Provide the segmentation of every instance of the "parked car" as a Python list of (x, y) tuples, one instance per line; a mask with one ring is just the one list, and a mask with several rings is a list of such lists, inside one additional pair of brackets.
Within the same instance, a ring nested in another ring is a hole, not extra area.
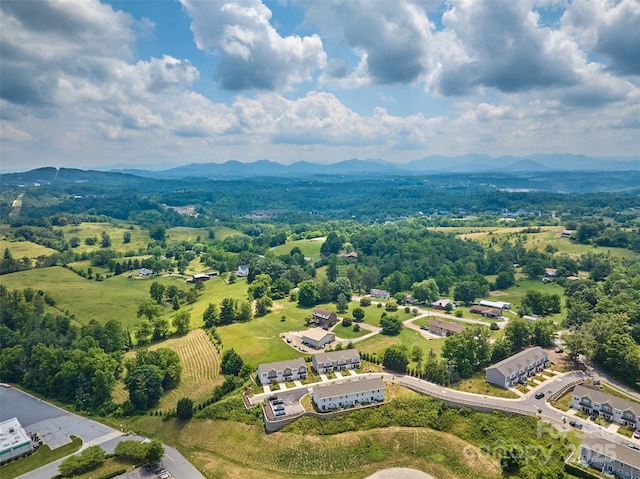
[(275, 412), (275, 415), (276, 417), (283, 416), (287, 413), (283, 410), (279, 410)]
[(558, 348), (554, 350), (556, 351), (554, 352), (558, 353), (562, 353), (564, 352), (562, 348)]
[(599, 379), (595, 379), (594, 381), (593, 379), (593, 385), (600, 385), (601, 383)]
[(273, 403), (271, 404), (276, 405), (281, 405), (283, 404), (283, 400), (279, 399), (277, 399), (271, 402)]
[(640, 429), (638, 430), (636, 430), (633, 436), (634, 438), (639, 439), (640, 439)]
[(271, 395), (267, 397), (268, 401), (274, 401), (278, 399), (278, 396), (276, 395)]
[(546, 395), (542, 392), (539, 392), (535, 394), (535, 398), (538, 399), (544, 398), (545, 396)]
[(636, 446), (635, 444), (629, 443), (628, 442), (627, 447), (628, 447), (632, 449), (640, 451), (640, 447)]
[(274, 411), (284, 411), (284, 406), (282, 405), (274, 405), (273, 407)]
[(570, 422), (569, 420), (569, 425), (578, 429), (582, 429), (582, 424), (576, 421), (572, 420)]
[(425, 330), (429, 330), (429, 327), (424, 325), (423, 325), (419, 327), (421, 328), (419, 329)]

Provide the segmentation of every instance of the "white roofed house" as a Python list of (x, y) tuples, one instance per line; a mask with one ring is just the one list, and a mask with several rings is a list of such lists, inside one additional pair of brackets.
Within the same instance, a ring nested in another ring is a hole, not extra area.
[(360, 357), (359, 352), (355, 349), (348, 349), (346, 350), (333, 351), (325, 353), (317, 353), (312, 356), (312, 368), (319, 374), (335, 371), (339, 371), (351, 369), (356, 369), (360, 367)]
[(313, 400), (317, 407), (321, 411), (341, 408), (380, 402), (384, 401), (385, 388), (383, 380), (377, 377), (357, 380), (353, 380), (314, 387), (313, 392)]
[(513, 387), (540, 372), (549, 365), (548, 353), (538, 346), (530, 348), (526, 349), (503, 360), (491, 366), (486, 368), (486, 381), (493, 384), (506, 388)]
[(0, 464), (7, 462), (14, 459), (31, 453), (34, 449), (32, 441), (30, 437), (21, 425), (17, 418), (13, 418), (0, 422)]
[(507, 302), (497, 301), (481, 300), (478, 305), (499, 309), (511, 309), (512, 304)]
[(238, 277), (247, 277), (249, 274), (249, 266), (246, 264), (241, 264), (243, 265), (239, 265), (236, 275)]
[(304, 359), (300, 358), (295, 359), (270, 363), (263, 363), (258, 366), (258, 378), (261, 384), (265, 385), (270, 384), (273, 382), (281, 382), (305, 379), (307, 374), (307, 367)]
[(321, 328), (313, 328), (306, 331), (302, 334), (302, 340), (303, 344), (307, 345), (315, 349), (322, 349), (325, 345), (329, 344), (335, 340), (335, 334), (331, 332), (325, 330)]

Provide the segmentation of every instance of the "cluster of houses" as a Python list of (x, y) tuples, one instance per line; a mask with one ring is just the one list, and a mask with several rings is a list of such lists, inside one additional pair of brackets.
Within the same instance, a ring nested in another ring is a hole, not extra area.
[(637, 430), (640, 429), (640, 404), (621, 398), (606, 393), (594, 386), (584, 385), (577, 385), (572, 392), (572, 396), (571, 407), (594, 417), (599, 415), (608, 421)]
[[(385, 387), (381, 378), (353, 378), (343, 382), (317, 386), (313, 388), (313, 399), (319, 410), (328, 410), (380, 402), (384, 401)], [(306, 362), (301, 358), (291, 360), (260, 364), (258, 368), (258, 378), (261, 384), (265, 385), (275, 382), (302, 380), (306, 378), (308, 372)], [(310, 365), (317, 374), (325, 374), (329, 372), (360, 369), (360, 355), (356, 349), (348, 349), (314, 354)]]
[(595, 468), (599, 470), (607, 476), (611, 477), (615, 476), (627, 479), (636, 479), (640, 478), (640, 454), (637, 450), (586, 434), (581, 444), (579, 460), (581, 464)]

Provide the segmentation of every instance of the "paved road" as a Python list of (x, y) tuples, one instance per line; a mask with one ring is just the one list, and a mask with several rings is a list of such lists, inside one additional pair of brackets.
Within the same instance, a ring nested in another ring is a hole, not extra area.
[[(93, 445), (98, 445), (108, 453), (112, 453), (118, 443), (123, 439), (144, 440), (145, 438), (134, 435), (125, 436), (122, 432), (95, 421), (76, 415), (14, 388), (8, 388), (0, 387), (0, 421), (16, 417), (28, 432), (37, 432), (43, 440), (54, 449), (70, 442), (69, 436), (73, 435), (83, 439), (83, 444), (81, 450)], [(162, 462), (164, 466), (176, 479), (204, 479), (198, 470), (192, 465), (174, 448), (165, 445), (165, 455)], [(60, 459), (21, 476), (20, 479), (49, 479), (58, 474), (59, 464), (65, 459)]]

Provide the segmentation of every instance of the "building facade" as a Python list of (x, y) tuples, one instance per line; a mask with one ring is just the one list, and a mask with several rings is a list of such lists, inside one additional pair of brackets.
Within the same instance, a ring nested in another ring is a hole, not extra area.
[(340, 383), (333, 383), (322, 386), (316, 386), (313, 390), (313, 400), (318, 409), (322, 411), (374, 403), (384, 401), (385, 387), (381, 378), (368, 378), (367, 379), (353, 380)]
[(322, 328), (327, 329), (334, 325), (338, 320), (336, 313), (325, 309), (319, 308), (315, 308), (312, 315), (311, 323), (316, 325)]
[(572, 392), (572, 398), (571, 407), (591, 415), (596, 414), (603, 416), (605, 420), (636, 429), (640, 429), (640, 404), (608, 394), (595, 387), (591, 387), (584, 385), (577, 385)]
[(507, 388), (516, 386), (519, 383), (523, 383), (529, 378), (540, 372), (550, 365), (548, 355), (541, 347), (537, 346), (522, 351), (505, 359), (486, 369), (486, 381), (499, 386)]
[(466, 330), (466, 328), (456, 323), (452, 323), (444, 321), (438, 319), (434, 319), (430, 321), (429, 329), (432, 334), (438, 335), (443, 337), (447, 337), (452, 335)]
[(389, 291), (377, 289), (371, 289), (370, 292), (370, 297), (373, 298), (386, 299), (390, 299), (391, 295)]
[(314, 349), (321, 349), (328, 344), (332, 343), (335, 339), (335, 334), (331, 332), (325, 330), (321, 328), (313, 328), (306, 331), (302, 334), (302, 343)]
[(307, 367), (304, 359), (300, 358), (290, 360), (270, 363), (263, 363), (258, 366), (258, 379), (262, 385), (267, 385), (276, 382), (281, 382), (305, 379), (307, 374)]
[(346, 349), (348, 350), (333, 351), (325, 353), (317, 353), (312, 356), (312, 368), (319, 374), (335, 371), (340, 371), (352, 369), (358, 369), (360, 366), (360, 357), (359, 352), (355, 349)]
[(29, 454), (34, 451), (33, 443), (30, 437), (21, 425), (17, 418), (13, 418), (0, 422), (0, 464), (4, 463), (19, 457)]
[(640, 479), (640, 452), (631, 448), (589, 435), (585, 435), (580, 450), (580, 455), (579, 459), (581, 464), (586, 466), (590, 466), (599, 470), (607, 476), (616, 476), (625, 479)]

